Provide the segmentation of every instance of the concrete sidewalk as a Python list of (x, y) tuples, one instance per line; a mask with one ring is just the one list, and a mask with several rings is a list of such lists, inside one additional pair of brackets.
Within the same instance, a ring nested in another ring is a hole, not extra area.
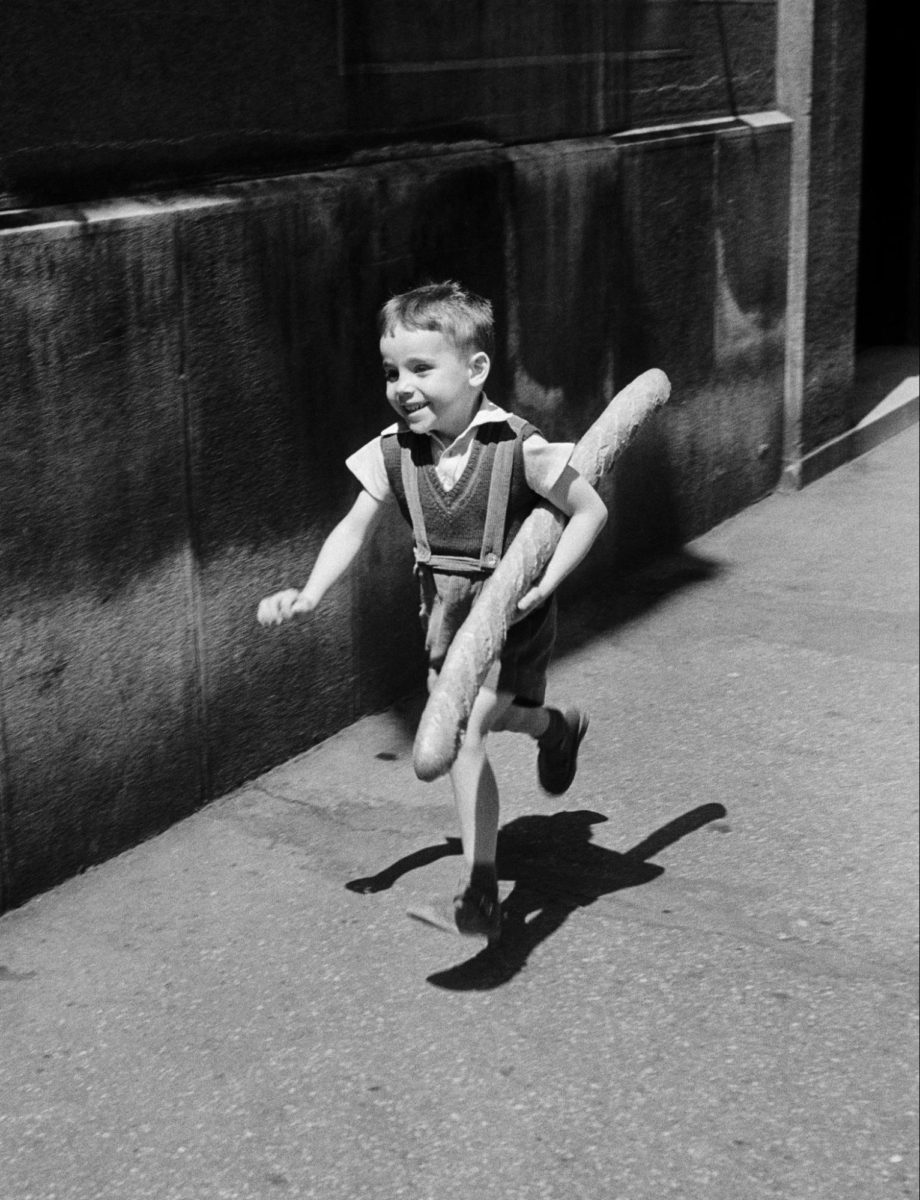
[(566, 614), (564, 643), (550, 680), (553, 697), (584, 701), (593, 721), (573, 790), (554, 804), (535, 789), (533, 749), (507, 734), (494, 740), (503, 800), (502, 862), (509, 928), (500, 954), (407, 920), (407, 907), (453, 891), (460, 872), (448, 784), (420, 785), (411, 773), (411, 711), (371, 717), (149, 842), (0, 919), (0, 1192), (5, 1200), (205, 1200), (307, 1196), (323, 1200), (663, 1200), (881, 1200), (916, 1196), (917, 427), (793, 495), (775, 495), (651, 568)]

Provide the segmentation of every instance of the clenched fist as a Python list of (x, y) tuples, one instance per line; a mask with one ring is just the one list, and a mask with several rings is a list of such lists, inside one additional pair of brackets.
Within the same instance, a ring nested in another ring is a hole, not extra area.
[(263, 599), (258, 606), (257, 619), (262, 626), (279, 625), (298, 616), (311, 612), (316, 604), (306, 598), (303, 593), (295, 589), (286, 589)]

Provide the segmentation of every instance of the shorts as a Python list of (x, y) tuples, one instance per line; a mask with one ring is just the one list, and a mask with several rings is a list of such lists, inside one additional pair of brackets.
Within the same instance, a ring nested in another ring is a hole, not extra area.
[[(556, 597), (552, 598), (511, 626), (499, 659), (492, 665), (484, 683), (496, 691), (513, 694), (515, 704), (528, 707), (539, 707), (545, 702), (546, 674), (552, 655), (556, 633)], [(482, 578), (458, 574), (436, 573), (423, 568), (419, 573), (421, 605), (420, 610), (430, 675), (439, 673), (454, 637), (466, 618), (484, 583)]]

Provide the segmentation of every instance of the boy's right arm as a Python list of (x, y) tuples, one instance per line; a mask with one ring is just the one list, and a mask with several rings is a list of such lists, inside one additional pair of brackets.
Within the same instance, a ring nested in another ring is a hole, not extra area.
[(323, 543), (307, 582), (302, 590), (287, 589), (264, 598), (258, 606), (257, 619), (262, 626), (277, 625), (298, 615), (312, 612), (327, 591), (346, 571), (363, 545), (373, 532), (385, 506), (385, 502), (374, 498), (367, 490), (362, 490), (348, 513), (334, 528)]

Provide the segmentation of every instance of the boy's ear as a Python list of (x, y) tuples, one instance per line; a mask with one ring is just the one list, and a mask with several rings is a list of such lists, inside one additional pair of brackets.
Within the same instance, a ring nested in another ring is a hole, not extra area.
[(469, 361), (470, 383), (474, 386), (481, 386), (485, 381), (489, 373), (491, 366), (491, 362), (488, 354), (484, 351), (477, 351), (471, 356)]

